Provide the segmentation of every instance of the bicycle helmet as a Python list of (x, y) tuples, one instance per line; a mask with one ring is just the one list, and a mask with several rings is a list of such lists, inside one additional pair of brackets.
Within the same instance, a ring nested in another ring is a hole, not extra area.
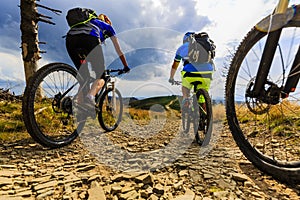
[(104, 14), (100, 14), (98, 17), (98, 19), (111, 25), (112, 25), (112, 23), (110, 19), (108, 18), (109, 17)]
[(195, 32), (186, 32), (183, 38), (183, 43), (188, 42), (191, 35), (195, 34)]

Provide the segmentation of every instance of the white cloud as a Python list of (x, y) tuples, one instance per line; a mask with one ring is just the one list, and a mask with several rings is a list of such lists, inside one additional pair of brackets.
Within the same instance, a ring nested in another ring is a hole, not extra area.
[[(137, 49), (148, 48), (150, 47), (165, 51), (166, 57), (163, 64), (167, 65), (168, 61), (166, 59), (170, 59), (169, 63), (171, 64), (172, 60), (170, 53), (175, 51), (181, 42), (183, 33), (187, 31), (208, 31), (217, 46), (217, 68), (221, 67), (224, 60), (224, 56), (228, 54), (228, 49), (232, 48), (232, 42), (238, 43), (255, 24), (264, 16), (270, 13), (276, 5), (277, 0), (253, 0), (249, 1), (233, 0), (216, 0), (212, 1), (202, 0), (127, 0), (114, 0), (106, 1), (92, 0), (88, 1), (84, 0), (75, 0), (69, 1), (54, 0), (41, 2), (42, 4), (63, 11), (62, 15), (58, 16), (52, 13), (40, 8), (41, 13), (54, 17), (57, 26), (43, 25), (40, 26), (41, 39), (45, 40), (49, 44), (41, 47), (48, 52), (40, 62), (41, 66), (50, 61), (70, 62), (67, 53), (64, 49), (64, 41), (60, 38), (67, 31), (67, 24), (65, 18), (66, 13), (69, 8), (77, 6), (81, 6), (93, 8), (99, 13), (106, 13), (111, 19), (120, 39), (121, 46), (125, 53), (131, 52)], [(0, 4), (5, 12), (7, 3), (10, 7), (9, 12), (13, 10), (12, 4), (16, 6), (13, 15), (10, 13), (1, 13), (5, 16), (0, 25), (0, 45), (3, 49), (0, 49), (1, 60), (0, 69), (0, 75), (4, 78), (23, 78), (23, 70), (21, 56), (19, 50), (20, 42), (20, 38), (15, 38), (19, 31), (18, 19), (14, 17), (19, 10), (17, 7), (18, 0), (1, 3)], [(117, 55), (109, 41), (104, 47), (107, 57), (107, 64), (116, 59)], [(291, 0), (289, 4), (299, 3), (299, 0)]]
[(1, 61), (0, 64), (0, 75), (1, 79), (10, 81), (8, 80), (15, 81), (24, 80), (24, 73), (23, 62), (21, 56), (22, 55), (18, 52), (10, 53), (0, 52)]
[(270, 13), (271, 10), (274, 9), (275, 4), (274, 0), (269, 1), (259, 0), (243, 1), (233, 0), (229, 0), (207, 1), (201, 0), (197, 2), (197, 7), (198, 13), (209, 16), (213, 23), (208, 29), (208, 31), (217, 44), (217, 50), (220, 57), (228, 53), (227, 50), (227, 44), (235, 40), (235, 41), (240, 42), (247, 32), (264, 16)]

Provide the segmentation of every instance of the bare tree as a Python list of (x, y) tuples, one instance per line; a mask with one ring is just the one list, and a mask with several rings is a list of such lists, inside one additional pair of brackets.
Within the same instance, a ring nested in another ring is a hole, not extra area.
[(36, 3), (37, 0), (20, 0), (21, 26), (20, 24), (21, 34), (22, 32), (21, 39), (22, 55), (23, 59), (25, 74), (26, 84), (27, 84), (31, 76), (37, 71), (38, 67), (38, 60), (41, 59), (39, 46), (38, 33), (38, 23), (39, 21), (55, 25), (51, 20), (50, 22), (51, 17), (43, 15), (38, 13), (37, 6), (51, 11), (57, 14), (61, 13), (61, 11), (49, 8), (45, 6)]
[(35, 73), (38, 67), (37, 61), (41, 58), (40, 55), (38, 43), (38, 16), (36, 6), (36, 1), (34, 0), (21, 0), (20, 8), (21, 10), (21, 23), (20, 27), (22, 35), (21, 36), (21, 40), (22, 54), (24, 66), (26, 83), (28, 83), (29, 78)]

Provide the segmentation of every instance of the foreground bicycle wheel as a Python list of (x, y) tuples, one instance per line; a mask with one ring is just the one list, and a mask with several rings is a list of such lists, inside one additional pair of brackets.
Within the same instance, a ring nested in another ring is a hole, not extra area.
[[(196, 100), (195, 103), (196, 113), (199, 114), (197, 117), (194, 117), (194, 130), (196, 142), (201, 146), (205, 146), (209, 144), (211, 138), (212, 130), (212, 106), (210, 97), (207, 91), (203, 89), (199, 89), (196, 94), (198, 100), (200, 96), (204, 97), (205, 101), (204, 106), (200, 105)], [(204, 109), (203, 107), (205, 107), (205, 111)]]
[(113, 89), (109, 89), (104, 92), (104, 93), (100, 100), (99, 107), (98, 120), (102, 128), (107, 131), (112, 131), (116, 129), (120, 123), (122, 118), (123, 110), (123, 103), (121, 94), (118, 89), (111, 90)]
[(73, 114), (73, 104), (74, 96), (77, 94), (79, 85), (76, 77), (77, 71), (72, 67), (66, 64), (60, 63), (51, 63), (38, 70), (31, 79), (25, 90), (24, 95), (22, 109), (25, 125), (29, 133), (35, 141), (46, 147), (55, 148), (61, 147), (70, 144), (78, 135), (78, 130), (81, 129), (84, 124), (84, 120), (80, 122), (76, 122), (78, 121)]
[[(259, 169), (282, 181), (293, 182), (299, 183), (300, 179), (300, 104), (299, 86), (296, 88), (296, 92), (290, 94), (288, 98), (282, 99), (275, 105), (266, 104), (257, 99), (248, 97), (246, 92), (252, 88), (262, 54), (262, 50), (266, 39), (266, 33), (261, 32), (253, 28), (244, 39), (237, 50), (232, 60), (227, 77), (226, 84), (226, 112), (228, 124), (234, 138), (237, 144), (245, 156)], [(292, 21), (283, 30), (268, 78), (269, 83), (276, 84), (279, 88), (284, 85), (291, 67), (295, 54), (299, 48), (300, 40), (299, 22)]]

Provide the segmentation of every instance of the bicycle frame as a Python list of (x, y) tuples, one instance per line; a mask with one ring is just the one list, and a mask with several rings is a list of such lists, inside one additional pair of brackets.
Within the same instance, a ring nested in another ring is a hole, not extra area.
[[(99, 92), (96, 96), (96, 99), (95, 100), (97, 105), (99, 102), (101, 97), (107, 89), (107, 88), (111, 88), (113, 91), (115, 87), (114, 82), (113, 80), (112, 82), (112, 78), (110, 74), (112, 72), (120, 72), (120, 70), (105, 70), (105, 82), (103, 86)], [(109, 85), (110, 83), (111, 85), (111, 86)], [(114, 96), (113, 98), (115, 98)]]
[[(115, 88), (114, 81), (112, 81), (112, 77), (113, 78), (110, 74), (112, 72), (119, 72), (119, 74), (120, 74), (124, 73), (122, 69), (118, 69), (114, 70), (112, 69), (108, 69), (103, 73), (105, 73), (104, 84), (103, 86), (100, 90), (96, 95), (95, 98), (95, 102), (98, 107), (101, 98), (105, 92), (108, 88), (112, 89), (114, 91)], [(83, 82), (82, 86), (81, 84), (79, 91), (77, 92), (80, 93), (86, 94), (90, 87), (88, 86), (96, 80), (95, 78), (90, 77), (90, 79)], [(81, 83), (78, 82), (74, 84), (68, 89), (68, 90), (61, 95), (57, 101), (60, 102), (68, 93), (70, 91), (77, 85)], [(115, 98), (115, 94), (113, 92), (113, 98)], [(82, 77), (79, 79), (83, 79)]]
[[(275, 30), (271, 30), (271, 24), (269, 24), (268, 34), (265, 46), (263, 52), (254, 84), (253, 90), (249, 92), (249, 96), (258, 98), (266, 103), (277, 104), (280, 98), (284, 98), (288, 96), (288, 92), (294, 92), (300, 77), (300, 69), (299, 65), (300, 59), (300, 55), (299, 48), (296, 55), (286, 83), (284, 88), (279, 88), (273, 84), (267, 81), (267, 79), (270, 69), (277, 47), (278, 42), (281, 35), (282, 29), (283, 26)], [(274, 12), (270, 17), (270, 23), (272, 23), (272, 17), (275, 16), (281, 15), (286, 13), (288, 6), (289, 0), (280, 0)], [(277, 98), (278, 99), (274, 100), (274, 96), (270, 97), (264, 89), (265, 84), (269, 84), (269, 86), (273, 87), (273, 92)]]
[[(193, 103), (193, 99), (195, 95), (195, 98), (198, 90), (197, 89), (198, 85), (202, 84), (202, 82), (200, 81), (196, 81), (191, 83), (193, 85), (193, 89), (190, 93), (191, 96), (188, 98), (189, 104), (190, 107), (191, 105), (190, 109), (193, 111), (195, 106), (198, 106), (194, 104)], [(182, 82), (180, 81), (174, 81), (174, 84), (177, 85), (181, 85)], [(202, 106), (198, 107), (201, 109), (201, 112), (206, 114), (206, 112)], [(198, 98), (196, 102), (197, 102), (198, 105)]]

